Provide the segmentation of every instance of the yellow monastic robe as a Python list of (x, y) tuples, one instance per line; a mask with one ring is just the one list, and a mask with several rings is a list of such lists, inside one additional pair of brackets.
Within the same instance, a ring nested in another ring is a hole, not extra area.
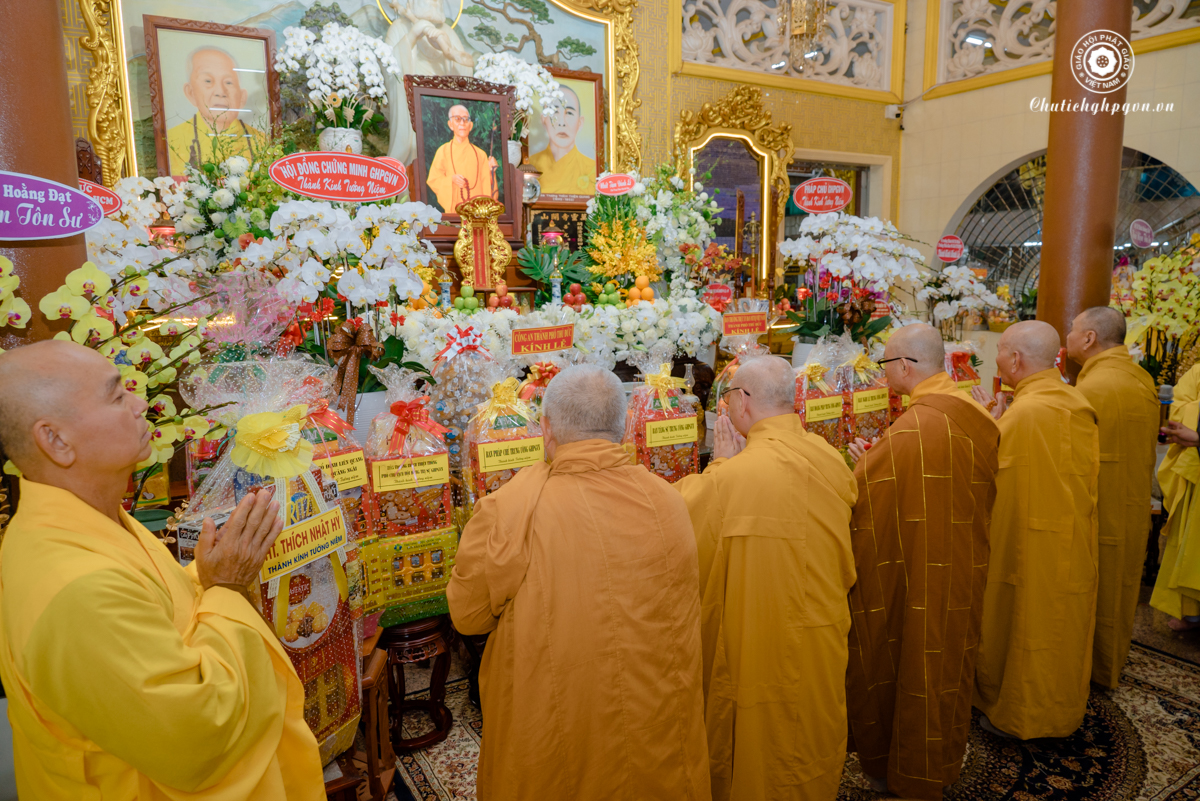
[(1095, 411), (1079, 391), (1063, 382), (1057, 368), (1031, 374), (1016, 386), (1013, 404), (997, 422), (1001, 433), (996, 497), (990, 531), (991, 550), (976, 675), (975, 703), (999, 729), (1022, 739), (1068, 736), (1081, 725), (1089, 692), (1098, 572), (1096, 501), (1100, 451)]
[(491, 632), (479, 672), (484, 731), (476, 781), (479, 800), (580, 801), (706, 801), (710, 798), (701, 677), (701, 646), (696, 547), (684, 503), (668, 483), (631, 462), (621, 445), (594, 439), (559, 446), (552, 463), (526, 466), (505, 486), (481, 500), (463, 532), (447, 594), (454, 626), (466, 635)]
[(1128, 656), (1145, 557), (1150, 521), (1151, 494), (1158, 420), (1158, 402), (1153, 378), (1130, 358), (1126, 345), (1119, 345), (1086, 361), (1075, 384), (1098, 414), (1100, 461), (1098, 484), (1099, 564), (1095, 641), (1093, 647), (1092, 682), (1115, 689)]
[(714, 801), (765, 799), (772, 801), (832, 801), (836, 795), (846, 754), (847, 728), (845, 688), (850, 620), (847, 594), (855, 579), (849, 522), (858, 487), (842, 456), (821, 438), (805, 431), (798, 417), (790, 414), (760, 420), (750, 431), (745, 449), (732, 459), (717, 459), (700, 475), (686, 477), (675, 485), (687, 502), (699, 548), (706, 723)]
[[(461, 143), (454, 138), (438, 148), (430, 165), (426, 184), (434, 193), (441, 210), (447, 213), (454, 213), (459, 204), (473, 197), (486, 196), (498, 199), (497, 179), (491, 170), (487, 154), (467, 140)], [(455, 186), (452, 179), (456, 175), (460, 175), (467, 179), (467, 188)]]
[(596, 160), (587, 158), (574, 145), (571, 150), (557, 161), (549, 147), (530, 156), (530, 163), (542, 173), (539, 180), (543, 194), (594, 195), (597, 173)]
[(958, 780), (971, 722), (971, 704), (989, 552), (989, 522), (995, 494), (999, 432), (994, 419), (941, 372), (917, 385), (910, 408), (858, 462), (854, 472), (860, 490), (851, 525), (857, 580), (849, 596), (852, 615), (847, 691), (850, 728), (864, 773), (887, 781), (890, 791), (904, 798), (941, 800), (943, 788)]
[(6, 533), (0, 553), (0, 672), (9, 700), (18, 794), (29, 801), (205, 800), (210, 801), (315, 801), (326, 798), (317, 744), (303, 717), (303, 689), (278, 640), (249, 602), (232, 590), (216, 587), (203, 591), (192, 569), (181, 568), (164, 545), (124, 512), (121, 526), (64, 490), (22, 479), (19, 509)]
[[(1197, 448), (1172, 444), (1158, 470), (1158, 479), (1163, 492), (1163, 507), (1168, 516), (1168, 533), (1160, 569), (1150, 603), (1155, 608), (1177, 618), (1200, 616), (1200, 505), (1197, 501), (1196, 489), (1200, 481), (1200, 453)], [(1190, 369), (1176, 384), (1170, 418), (1194, 430), (1200, 425), (1200, 364)]]
[(253, 162), (266, 143), (264, 134), (239, 119), (218, 134), (198, 112), (191, 118), (170, 128), (167, 133), (167, 138), (170, 174), (174, 176), (186, 175), (185, 165), (189, 164), (198, 168), (203, 162), (214, 160), (214, 143), (219, 138), (218, 154), (221, 160), (236, 156), (242, 156)]

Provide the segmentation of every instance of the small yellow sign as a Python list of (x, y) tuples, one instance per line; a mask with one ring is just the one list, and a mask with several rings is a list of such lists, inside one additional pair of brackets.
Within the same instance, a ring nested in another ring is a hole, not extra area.
[(806, 422), (818, 422), (842, 417), (843, 399), (840, 395), (830, 397), (806, 400)]
[(658, 447), (686, 443), (696, 442), (698, 438), (696, 417), (685, 417), (674, 419), (646, 422), (646, 438), (648, 447)]
[(855, 415), (859, 414), (888, 409), (888, 389), (874, 389), (854, 392), (853, 397), (853, 408)]
[(906, 394), (901, 396), (902, 402), (903, 407), (907, 409), (909, 407), (911, 400), (909, 395)]
[(517, 469), (538, 463), (544, 460), (544, 444), (542, 436), (514, 440), (479, 444), (478, 449), (481, 473), (488, 473), (506, 469)]
[(373, 474), (373, 483), (375, 491), (390, 491), (436, 485), (449, 481), (449, 470), (448, 453), (407, 459), (396, 459), (376, 461), (372, 464)]
[(957, 382), (957, 387), (961, 390), (969, 392), (971, 387), (981, 385), (981, 379), (976, 379), (974, 380), (966, 380)]
[(265, 559), (260, 574), (263, 584), (271, 579), (292, 571), (312, 561), (333, 552), (347, 543), (347, 530), (340, 506), (284, 529), (279, 535)]
[(369, 478), (363, 450), (355, 450), (326, 457), (313, 459), (313, 464), (332, 477), (337, 482), (338, 490), (342, 491), (363, 486), (367, 484)]

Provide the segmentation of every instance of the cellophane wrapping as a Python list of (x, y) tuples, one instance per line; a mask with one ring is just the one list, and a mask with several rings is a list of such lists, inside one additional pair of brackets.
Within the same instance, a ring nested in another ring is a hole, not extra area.
[(746, 362), (762, 356), (770, 354), (769, 348), (757, 342), (757, 337), (739, 336), (722, 339), (722, 350), (731, 354), (731, 358), (725, 365), (715, 379), (708, 401), (708, 410), (714, 412), (725, 412), (726, 406), (722, 394), (727, 389), (740, 366)]
[(836, 449), (843, 450), (847, 447), (845, 427), (843, 421), (845, 411), (844, 397), (837, 381), (837, 367), (843, 360), (844, 347), (841, 341), (832, 337), (821, 337), (811, 351), (805, 364), (797, 371), (795, 409), (800, 416), (806, 430), (821, 437)]
[(464, 467), (463, 481), (466, 487), (468, 504), (472, 509), (478, 500), (497, 490), (511, 479), (521, 468), (545, 459), (541, 425), (529, 403), (519, 397), (519, 386), (515, 378), (509, 378), (493, 386), (491, 398), (483, 404), (469, 422), (466, 433), (468, 460)]
[[(369, 535), (362, 540), (361, 550), (365, 579), (364, 609), (367, 633), (377, 626), (390, 626), (449, 612), (445, 595), (457, 547), (458, 531), (454, 524), (448, 449), (436, 414), (420, 420), (430, 400), (425, 390), (416, 388), (417, 374), (392, 364), (380, 369), (369, 367), (384, 385), (389, 409), (374, 418), (366, 447), (371, 486), (367, 499)], [(399, 417), (390, 410), (401, 403), (414, 415), (401, 422), (402, 442), (394, 444)]]
[(560, 368), (555, 362), (538, 362), (530, 366), (528, 374), (518, 387), (518, 397), (529, 405), (530, 411), (533, 419), (540, 419), (542, 403), (546, 389), (551, 379), (560, 372)]
[(891, 414), (887, 382), (882, 367), (870, 359), (862, 348), (855, 346), (856, 352), (838, 368), (839, 385), (843, 388), (845, 432), (847, 444), (859, 438), (872, 442), (884, 434), (890, 424)]
[(981, 385), (981, 377), (971, 362), (976, 353), (975, 347), (969, 342), (961, 343), (945, 343), (945, 366), (952, 379), (965, 391), (970, 391), (970, 386)]
[(446, 434), (451, 470), (457, 474), (461, 473), (464, 436), (469, 421), (479, 405), (486, 402), (490, 396), (491, 387), (505, 376), (502, 369), (482, 345), (474, 343), (480, 337), (471, 326), (465, 334), (452, 333), (447, 339), (457, 338), (458, 343), (468, 339), (473, 343), (463, 347), (448, 343), (448, 348), (437, 360), (432, 372), (435, 382), (430, 391), (430, 412), (450, 431)]
[[(304, 717), (317, 739), (323, 764), (352, 746), (361, 711), (360, 627), (352, 611), (351, 576), (360, 571), (349, 536), (350, 527), (343, 522), (346, 538), (343, 545), (248, 589), (268, 625), (274, 630), (305, 688)], [(236, 423), (248, 415), (269, 412), (297, 414), (302, 439), (321, 439), (323, 435), (306, 419), (307, 408), (329, 398), (336, 370), (302, 358), (270, 359), (201, 365), (186, 375), (180, 390), (186, 402), (195, 408), (228, 403), (215, 412), (236, 443)], [(310, 462), (299, 468), (298, 474), (278, 478), (252, 473), (234, 463), (236, 444), (229, 447), (199, 487), (188, 509), (181, 516), (177, 533), (181, 546), (187, 540), (193, 548), (205, 517), (223, 526), (238, 501), (255, 489), (274, 486), (285, 527), (266, 560), (286, 551), (288, 542), (297, 542), (296, 532), (322, 515), (335, 514), (344, 521), (336, 483)]]
[[(695, 407), (683, 401), (684, 390), (677, 386), (658, 388), (649, 383), (669, 376), (670, 365), (663, 364), (659, 373), (646, 376), (646, 382), (633, 390), (627, 413), (624, 446), (631, 453), (634, 462), (644, 465), (647, 469), (671, 483), (699, 471), (699, 423)], [(667, 444), (652, 444), (656, 439), (660, 442), (677, 438), (671, 428), (678, 429), (682, 436), (691, 438)], [(674, 426), (655, 426), (655, 424), (675, 422)], [(686, 432), (689, 417), (691, 421), (690, 435)]]

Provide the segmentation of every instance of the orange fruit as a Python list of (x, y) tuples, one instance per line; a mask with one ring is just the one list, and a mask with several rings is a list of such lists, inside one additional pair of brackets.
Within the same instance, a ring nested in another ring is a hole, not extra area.
[(635, 280), (635, 287), (639, 289), (644, 289), (649, 287), (650, 281), (648, 277), (644, 276), (638, 276)]
[(641, 289), (641, 296), (643, 300), (654, 300), (654, 291), (652, 287), (647, 286)]
[(627, 297), (630, 300), (638, 300), (642, 299), (642, 290), (637, 287), (629, 289)]

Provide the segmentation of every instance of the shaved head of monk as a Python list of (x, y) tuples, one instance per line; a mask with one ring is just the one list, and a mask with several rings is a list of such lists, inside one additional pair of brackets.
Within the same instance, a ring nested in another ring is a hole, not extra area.
[(150, 428), (144, 415), (147, 405), (144, 399), (126, 390), (117, 367), (95, 351), (72, 342), (48, 340), (0, 353), (0, 447), (29, 480), (67, 489), (82, 497), (92, 494), (84, 487), (99, 482), (125, 485), (134, 467), (151, 454)]
[(1066, 338), (1068, 356), (1077, 363), (1081, 365), (1093, 357), (1107, 350), (1124, 345), (1126, 333), (1126, 321), (1124, 315), (1117, 309), (1099, 306), (1086, 309), (1075, 317)]
[(730, 383), (731, 390), (726, 397), (730, 420), (740, 435), (746, 436), (754, 424), (765, 418), (794, 413), (795, 385), (795, 374), (790, 363), (778, 356), (761, 356), (741, 364)]
[(911, 395), (916, 386), (925, 380), (945, 370), (945, 352), (942, 338), (938, 330), (924, 322), (900, 327), (890, 336), (885, 346), (884, 367), (889, 386), (898, 394)]
[(1044, 321), (1029, 320), (1016, 323), (1003, 333), (998, 344), (997, 368), (1002, 381), (1014, 389), (1020, 381), (1035, 373), (1053, 368), (1060, 348), (1060, 338), (1055, 328)]

